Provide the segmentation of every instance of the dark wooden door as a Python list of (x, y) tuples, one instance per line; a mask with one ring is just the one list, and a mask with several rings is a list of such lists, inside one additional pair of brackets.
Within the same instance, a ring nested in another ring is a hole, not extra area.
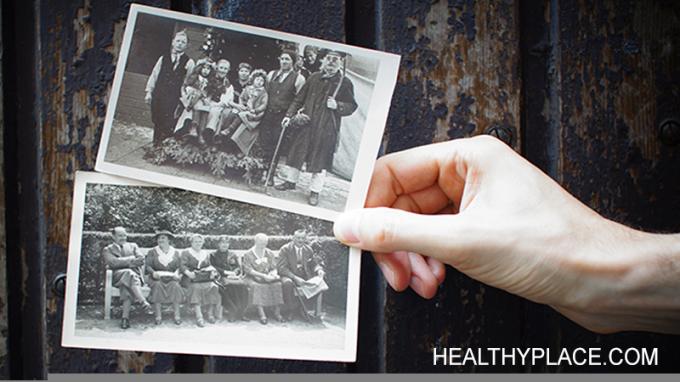
[[(266, 1), (149, 0), (147, 4), (399, 53), (403, 61), (384, 140), (384, 151), (391, 152), (428, 143), (486, 133), (497, 135), (604, 216), (647, 230), (680, 232), (680, 3), (661, 0), (641, 2), (555, 0), (535, 1), (354, 1)], [(125, 1), (3, 2), (2, 6), (5, 186), (8, 296), (0, 296), (0, 311), (8, 313), (7, 352), (0, 352), (0, 375), (18, 377), (41, 377), (50, 372), (379, 372), (608, 371), (604, 368), (546, 366), (437, 368), (432, 366), (432, 347), (540, 346), (555, 350), (583, 346), (658, 346), (661, 366), (653, 368), (619, 368), (612, 371), (680, 372), (680, 337), (638, 333), (598, 335), (585, 331), (548, 308), (478, 283), (451, 269), (436, 298), (426, 302), (410, 292), (396, 293), (387, 288), (369, 256), (364, 256), (361, 289), (358, 362), (347, 364), (69, 349), (59, 346), (63, 299), (52, 289), (52, 280), (66, 269), (73, 178), (76, 170), (92, 170), (129, 4)]]

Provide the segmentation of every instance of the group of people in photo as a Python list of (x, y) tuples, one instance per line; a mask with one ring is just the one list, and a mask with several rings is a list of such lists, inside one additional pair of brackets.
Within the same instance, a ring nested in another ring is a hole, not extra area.
[[(112, 270), (112, 285), (119, 289), (122, 306), (121, 328), (126, 329), (130, 328), (130, 314), (132, 303), (139, 303), (148, 314), (154, 315), (156, 325), (162, 324), (162, 304), (172, 305), (175, 325), (182, 325), (182, 306), (187, 304), (193, 312), (196, 326), (202, 327), (222, 320), (225, 310), (229, 322), (250, 320), (246, 314), (254, 309), (261, 324), (266, 325), (270, 316), (280, 323), (292, 320), (297, 312), (300, 318), (321, 320), (323, 316), (322, 303), (323, 292), (328, 289), (325, 279), (325, 266), (317, 248), (305, 230), (296, 230), (291, 241), (275, 251), (268, 248), (268, 236), (262, 232), (254, 236), (254, 246), (239, 255), (230, 249), (230, 239), (225, 236), (220, 236), (217, 250), (204, 250), (205, 236), (193, 233), (190, 237), (190, 248), (178, 249), (172, 246), (174, 235), (168, 231), (160, 231), (155, 234), (156, 245), (144, 253), (136, 243), (128, 242), (126, 228), (117, 226), (111, 230), (112, 243), (103, 248), (102, 255), (107, 268)], [(145, 286), (149, 288), (148, 295), (144, 292)]]
[[(145, 99), (150, 106), (153, 126), (153, 146), (159, 146), (166, 138), (193, 139), (202, 147), (219, 149), (241, 157), (251, 155), (256, 142), (262, 149), (262, 158), (269, 170), (261, 179), (255, 180), (281, 191), (296, 190), (301, 171), (312, 173), (307, 203), (316, 206), (324, 186), (327, 171), (331, 168), (339, 137), (341, 118), (351, 115), (357, 108), (352, 81), (345, 74), (346, 53), (306, 45), (301, 56), (295, 49), (282, 48), (277, 57), (278, 69), (267, 72), (246, 61), (237, 64), (238, 80), (232, 83), (228, 76), (233, 66), (227, 57), (193, 59), (185, 53), (189, 42), (186, 31), (180, 31), (175, 34), (169, 51), (157, 59), (147, 83)], [(286, 157), (286, 162), (277, 174), (279, 157)]]

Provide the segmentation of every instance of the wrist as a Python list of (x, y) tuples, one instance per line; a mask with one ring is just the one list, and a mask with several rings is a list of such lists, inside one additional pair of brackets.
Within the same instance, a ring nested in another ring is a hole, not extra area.
[(680, 290), (680, 235), (647, 233), (630, 228), (602, 218), (605, 223), (596, 229), (584, 227), (590, 231), (591, 240), (582, 247), (587, 260), (578, 255), (578, 287), (573, 292), (569, 303), (556, 308), (566, 309), (573, 314), (566, 314), (591, 330), (603, 333), (636, 330), (673, 333), (680, 333), (680, 298), (677, 297)]

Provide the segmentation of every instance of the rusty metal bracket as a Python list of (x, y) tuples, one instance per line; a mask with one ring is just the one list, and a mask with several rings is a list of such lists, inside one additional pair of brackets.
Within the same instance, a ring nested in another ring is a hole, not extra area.
[(673, 118), (665, 118), (659, 125), (659, 139), (666, 145), (670, 146), (674, 146), (680, 143), (680, 120)]
[(54, 294), (62, 298), (65, 296), (66, 284), (66, 279), (67, 275), (64, 273), (60, 273), (55, 276), (55, 277), (52, 282), (52, 290)]

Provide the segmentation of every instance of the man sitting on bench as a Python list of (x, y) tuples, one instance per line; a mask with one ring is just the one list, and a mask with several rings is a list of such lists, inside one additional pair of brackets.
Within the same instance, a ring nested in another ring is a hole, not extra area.
[(324, 280), (325, 272), (323, 263), (308, 243), (306, 231), (300, 229), (295, 231), (293, 241), (282, 246), (279, 253), (279, 274), (282, 278), (284, 303), (288, 312), (288, 321), (292, 318), (293, 309), (299, 301), (302, 305), (303, 318), (309, 318), (306, 301), (315, 301), (314, 317), (322, 319), (322, 292), (329, 288)]
[(127, 243), (127, 231), (122, 227), (114, 227), (111, 232), (113, 243), (103, 248), (102, 255), (108, 268), (112, 270), (112, 285), (120, 289), (120, 298), (123, 303), (123, 311), (121, 323), (121, 328), (126, 329), (130, 327), (129, 320), (130, 307), (133, 299), (142, 304), (148, 314), (153, 314), (153, 310), (150, 304), (143, 295), (141, 289), (144, 282), (143, 278), (145, 257), (140, 250), (136, 243)]

